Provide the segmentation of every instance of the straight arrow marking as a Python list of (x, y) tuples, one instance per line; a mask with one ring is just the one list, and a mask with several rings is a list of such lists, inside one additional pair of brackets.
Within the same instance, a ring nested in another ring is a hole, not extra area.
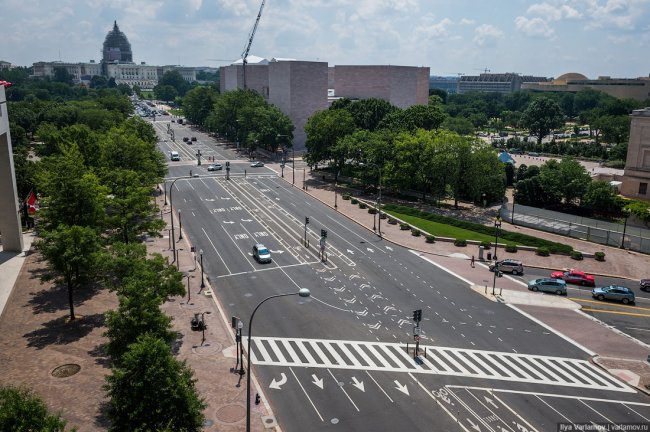
[(394, 379), (394, 383), (396, 384), (396, 389), (402, 392), (408, 396), (410, 396), (407, 386), (405, 385), (400, 384), (399, 381), (395, 380)]
[(353, 382), (353, 386), (357, 387), (357, 388), (363, 392), (365, 392), (363, 381), (360, 382), (356, 377), (352, 377)]
[(322, 378), (320, 379), (314, 374), (312, 374), (313, 384), (314, 384), (320, 388), (321, 390), (324, 389), (324, 383)]

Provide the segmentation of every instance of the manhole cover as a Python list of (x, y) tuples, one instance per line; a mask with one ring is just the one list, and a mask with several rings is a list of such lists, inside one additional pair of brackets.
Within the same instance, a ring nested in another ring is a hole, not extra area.
[(72, 376), (76, 374), (81, 370), (81, 366), (77, 364), (65, 364), (55, 368), (51, 373), (51, 375), (57, 378), (64, 378)]
[(234, 423), (239, 421), (246, 417), (246, 407), (239, 405), (233, 404), (220, 407), (216, 412), (216, 418), (220, 421), (226, 423)]

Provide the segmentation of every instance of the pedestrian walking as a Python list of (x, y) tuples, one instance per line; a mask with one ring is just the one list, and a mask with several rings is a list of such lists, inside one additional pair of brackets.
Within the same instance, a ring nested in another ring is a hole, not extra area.
[(472, 268), (475, 268), (475, 259), (474, 255), (472, 255), (470, 264)]

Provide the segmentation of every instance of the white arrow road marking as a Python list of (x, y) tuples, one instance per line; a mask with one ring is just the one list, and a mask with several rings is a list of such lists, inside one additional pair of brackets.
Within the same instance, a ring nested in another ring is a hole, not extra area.
[(242, 222), (252, 222), (252, 220), (250, 219), (241, 219)]
[(375, 294), (370, 297), (371, 300), (379, 299), (384, 298), (381, 295)]
[(370, 248), (367, 248), (367, 251), (373, 253), (374, 253), (374, 249)]
[(400, 329), (403, 324), (407, 324), (411, 322), (410, 321), (406, 319), (400, 319), (398, 322), (398, 327), (399, 325)]
[(204, 198), (204, 201), (212, 202), (216, 200), (213, 198)]
[(336, 292), (340, 292), (344, 290), (345, 290), (345, 286), (338, 288), (331, 288)]
[(233, 224), (236, 222), (232, 221), (225, 221), (222, 223), (227, 224)]
[(387, 249), (391, 251), (393, 251), (393, 248), (389, 246), (385, 246), (386, 248)]
[(356, 296), (353, 296), (353, 298), (348, 300), (344, 299), (344, 302), (350, 304), (352, 304), (356, 303)]
[(385, 306), (383, 309), (385, 314), (386, 313), (387, 313), (392, 310), (396, 310), (397, 309), (391, 306)]
[(363, 289), (368, 288), (371, 286), (367, 284), (363, 284), (358, 288)]
[(363, 381), (360, 382), (356, 377), (352, 377), (353, 382), (354, 381), (353, 385), (363, 392), (365, 392)]
[(321, 269), (316, 269), (317, 272), (322, 273), (326, 271), (328, 269), (323, 268)]
[(220, 197), (220, 199), (225, 200), (229, 200), (232, 198), (228, 197)]
[(381, 326), (381, 322), (376, 323), (375, 325), (369, 326), (371, 329), (375, 329), (376, 330), (380, 328)]
[(491, 399), (486, 396), (484, 396), (485, 401), (493, 406), (493, 407), (498, 409), (498, 407), (496, 403)]
[(271, 388), (281, 390), (281, 386), (285, 384), (287, 382), (287, 378), (285, 374), (286, 373), (281, 373), (281, 377), (280, 381), (276, 381), (275, 378), (274, 378), (269, 386)]
[(480, 431), (480, 429), (478, 425), (473, 423), (469, 418), (466, 418), (466, 420), (470, 423), (472, 428), (478, 431)]
[(363, 311), (359, 312), (357, 310), (356, 314), (360, 316), (366, 316), (368, 313), (368, 308), (366, 307)]
[(313, 383), (321, 389), (325, 388), (324, 387), (324, 383), (322, 378), (320, 379), (314, 374), (312, 374), (313, 382)]
[(400, 384), (399, 381), (395, 380), (394, 379), (394, 383), (397, 385), (396, 389), (402, 392), (408, 396), (410, 396), (407, 386), (405, 385)]
[(281, 254), (285, 251), (281, 250), (271, 250), (271, 253), (277, 254)]
[(356, 278), (360, 278), (360, 276), (356, 274), (352, 274), (354, 275), (350, 275), (349, 280), (356, 279)]
[(347, 252), (350, 254), (354, 255), (354, 252), (352, 250), (348, 249), (347, 248)]
[(324, 278), (324, 280), (330, 282), (335, 280), (336, 278), (337, 277), (333, 276), (329, 278)]

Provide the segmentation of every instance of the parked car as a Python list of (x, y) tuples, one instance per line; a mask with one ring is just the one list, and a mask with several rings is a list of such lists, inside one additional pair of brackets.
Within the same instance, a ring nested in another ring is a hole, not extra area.
[[(514, 275), (524, 274), (524, 268), (522, 262), (517, 260), (511, 259), (506, 259), (497, 262), (496, 265), (499, 271), (504, 272), (508, 272)], [(489, 266), (489, 271), (494, 271), (495, 264)]]
[(170, 157), (171, 161), (180, 161), (180, 157), (178, 152), (174, 151), (170, 151)]
[(188, 137), (184, 137), (182, 138), (183, 142), (188, 142), (189, 140), (189, 138)]
[(568, 283), (578, 284), (584, 286), (595, 286), (595, 281), (594, 277), (583, 272), (575, 269), (571, 269), (568, 271), (563, 272), (561, 271), (553, 272), (550, 276), (551, 278), (562, 279)]
[(253, 246), (253, 256), (257, 261), (261, 263), (270, 262), (272, 261), (270, 251), (262, 244), (257, 244)]
[(635, 297), (634, 292), (630, 289), (626, 287), (615, 285), (604, 286), (606, 287), (594, 288), (592, 291), (592, 297), (602, 301), (603, 300), (611, 300), (620, 301), (624, 304), (633, 303), (635, 302)]
[(191, 141), (197, 141), (197, 138), (194, 136), (192, 136), (191, 139)]
[(536, 279), (528, 282), (528, 289), (534, 291), (538, 291), (545, 292), (554, 293), (558, 295), (567, 295), (566, 283), (564, 280), (551, 278), (542, 278), (540, 279)]
[(216, 163), (208, 166), (207, 170), (209, 171), (213, 171), (222, 170), (223, 167), (222, 164), (218, 163)]
[(640, 282), (640, 289), (643, 291), (650, 291), (650, 279), (642, 279)]
[(250, 167), (264, 167), (264, 163), (259, 161), (258, 161), (251, 163)]

